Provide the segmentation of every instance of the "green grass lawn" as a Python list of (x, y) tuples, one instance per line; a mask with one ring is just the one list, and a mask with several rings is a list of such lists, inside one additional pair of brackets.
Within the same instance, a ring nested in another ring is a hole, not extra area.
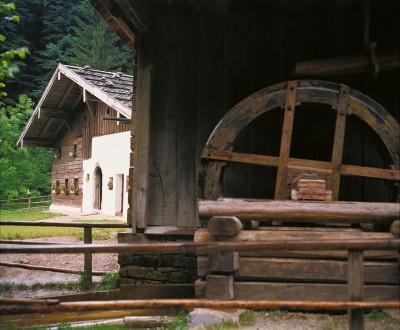
[(63, 216), (67, 216), (65, 214), (59, 213), (55, 213), (45, 212), (42, 210), (22, 210), (18, 211), (4, 211), (0, 212), (0, 221), (34, 221), (48, 219), (55, 217)]
[[(18, 226), (7, 225), (0, 227), (0, 239), (24, 239), (41, 238), (48, 237), (71, 236), (75, 236), (79, 240), (83, 241), (84, 237), (83, 228), (57, 227), (40, 227)], [(124, 231), (127, 229), (111, 228), (93, 228), (92, 232), (92, 236), (93, 240), (105, 240), (111, 238), (113, 238), (117, 235), (114, 233)]]
[[(55, 227), (37, 227), (22, 226), (2, 225), (0, 228), (0, 239), (26, 239), (63, 236), (74, 236), (79, 240), (83, 241), (84, 237), (83, 228)], [(10, 211), (0, 212), (0, 221), (34, 221), (47, 219), (59, 216), (65, 216), (64, 214), (58, 213), (52, 213), (35, 210), (35, 211), (20, 210), (22, 211)], [(104, 240), (115, 237), (115, 233), (124, 231), (127, 229), (111, 228), (92, 228), (92, 236), (93, 240)], [(73, 222), (82, 222), (121, 223), (121, 221), (104, 219), (104, 220), (76, 220)]]

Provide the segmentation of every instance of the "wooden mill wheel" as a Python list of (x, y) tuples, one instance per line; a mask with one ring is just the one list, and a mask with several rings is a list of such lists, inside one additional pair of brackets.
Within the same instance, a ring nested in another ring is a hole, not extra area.
[[(344, 85), (330, 82), (310, 80), (299, 80), (277, 84), (259, 91), (244, 99), (229, 111), (219, 123), (210, 136), (202, 153), (204, 168), (199, 181), (203, 183), (200, 197), (210, 200), (215, 200), (221, 197), (221, 177), (223, 167), (231, 162), (278, 167), (275, 191), (275, 199), (283, 200), (290, 199), (290, 187), (293, 182), (294, 174), (305, 173), (315, 173), (326, 180), (327, 191), (331, 192), (330, 200), (337, 201), (338, 197), (341, 176), (355, 176), (400, 181), (399, 160), (399, 148), (400, 126), (396, 121), (383, 107), (367, 96)], [(316, 103), (328, 105), (337, 111), (331, 162), (290, 158), (290, 150), (295, 112), (295, 108), (303, 103)], [(392, 169), (375, 168), (343, 164), (342, 159), (346, 122), (346, 118), (350, 115), (355, 115), (369, 126), (378, 136), (391, 159)], [(251, 123), (264, 114), (279, 107), (284, 108), (284, 117), (279, 157), (271, 156), (234, 152), (233, 147), (241, 134)]]

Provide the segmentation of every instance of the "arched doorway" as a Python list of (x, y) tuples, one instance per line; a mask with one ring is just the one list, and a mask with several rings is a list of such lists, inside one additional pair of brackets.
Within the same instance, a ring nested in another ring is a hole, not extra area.
[(102, 172), (100, 167), (97, 167), (95, 170), (95, 189), (94, 208), (100, 210), (101, 210), (102, 204)]

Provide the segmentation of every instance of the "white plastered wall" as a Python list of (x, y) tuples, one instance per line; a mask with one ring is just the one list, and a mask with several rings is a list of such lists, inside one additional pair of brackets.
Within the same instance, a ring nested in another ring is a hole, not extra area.
[[(83, 192), (82, 211), (85, 213), (95, 212), (94, 206), (95, 190), (95, 170), (99, 166), (102, 172), (102, 206), (100, 212), (109, 215), (115, 215), (118, 211), (118, 206), (121, 200), (122, 195), (121, 188), (121, 183), (117, 184), (117, 175), (121, 178), (124, 174), (123, 187), (123, 215), (126, 216), (128, 207), (128, 195), (126, 187), (126, 179), (129, 174), (130, 148), (130, 131), (117, 133), (92, 138), (92, 149), (91, 158), (83, 161), (83, 168), (84, 172), (83, 181)], [(109, 190), (107, 184), (111, 176), (113, 179), (113, 189)], [(86, 180), (89, 173), (89, 181)]]

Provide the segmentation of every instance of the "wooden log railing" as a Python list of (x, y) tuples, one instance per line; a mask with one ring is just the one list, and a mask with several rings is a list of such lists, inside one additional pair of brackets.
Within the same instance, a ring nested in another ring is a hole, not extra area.
[[(16, 199), (2, 200), (0, 200), (0, 212), (9, 211), (29, 210), (41, 208), (47, 208), (49, 207), (49, 203), (51, 203), (51, 195), (47, 195), (45, 196), (29, 197)], [(31, 201), (37, 199), (45, 199), (41, 201)], [(7, 209), (4, 207), (8, 207), (11, 206), (13, 207), (11, 209)], [(17, 207), (17, 205), (22, 205), (27, 207)], [(38, 205), (40, 204), (45, 204), (43, 205)], [(26, 201), (24, 202), (21, 201)]]
[(234, 215), (240, 219), (246, 220), (277, 220), (304, 221), (322, 223), (350, 223), (383, 222), (390, 223), (399, 219), (400, 207), (400, 203), (380, 203), (358, 202), (313, 202), (286, 200), (251, 200), (226, 198), (217, 201), (211, 200), (198, 200), (198, 209), (200, 217), (226, 216), (230, 216)]
[(265, 249), (327, 250), (340, 249), (349, 251), (348, 259), (349, 265), (348, 279), (349, 301), (345, 302), (329, 301), (315, 301), (249, 300), (244, 301), (234, 300), (224, 301), (197, 299), (149, 300), (140, 300), (60, 303), (52, 301), (47, 304), (29, 304), (13, 303), (9, 299), (5, 302), (0, 301), (0, 313), (38, 313), (125, 309), (144, 308), (162, 308), (175, 306), (182, 308), (242, 308), (265, 309), (312, 310), (334, 311), (341, 310), (348, 310), (350, 329), (362, 329), (364, 324), (363, 315), (363, 309), (391, 308), (396, 309), (400, 308), (400, 301), (362, 302), (363, 282), (362, 278), (363, 270), (363, 251), (375, 249), (393, 249), (398, 251), (400, 247), (400, 239), (377, 239), (375, 240), (329, 240), (287, 241), (261, 242), (206, 242), (129, 244), (77, 245), (59, 245), (55, 246), (43, 245), (27, 245), (23, 246), (9, 245), (0, 245), (0, 253), (98, 253), (119, 252), (130, 253), (139, 252), (168, 253), (207, 253), (221, 251), (238, 251), (258, 249)]
[[(92, 244), (92, 228), (131, 228), (131, 225), (126, 224), (122, 223), (82, 223), (60, 222), (46, 222), (38, 221), (34, 222), (26, 221), (0, 221), (0, 225), (25, 226), (39, 226), (62, 227), (76, 227), (84, 229), (84, 244)], [(92, 284), (92, 275), (100, 275), (105, 272), (92, 272), (92, 253), (87, 251), (84, 255), (84, 272), (87, 279)], [(70, 270), (45, 267), (35, 267), (32, 265), (31, 269), (59, 272), (70, 272)], [(0, 244), (15, 244), (30, 245), (23, 242), (16, 241), (12, 242), (10, 240), (4, 241), (0, 240)], [(62, 245), (58, 243), (48, 244), (50, 243), (38, 244), (37, 242), (33, 242), (30, 244), (41, 246), (45, 245), (49, 246), (54, 244), (55, 245)], [(13, 267), (13, 265), (7, 265), (4, 263), (1, 264), (4, 266), (8, 266)]]

